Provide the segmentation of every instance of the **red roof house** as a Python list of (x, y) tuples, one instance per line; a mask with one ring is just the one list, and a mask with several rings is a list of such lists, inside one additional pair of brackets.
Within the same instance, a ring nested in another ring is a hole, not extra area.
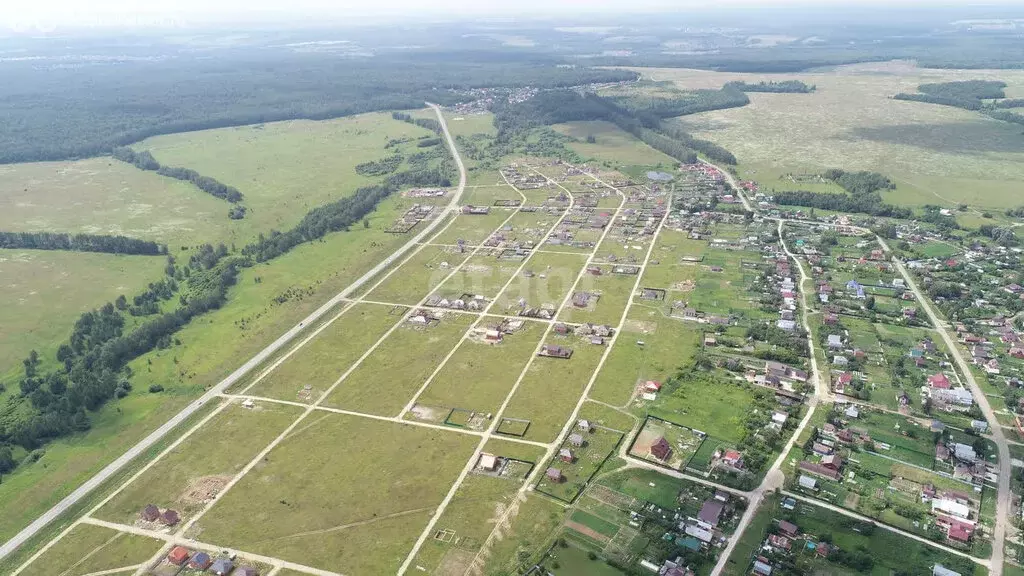
[(945, 374), (941, 373), (937, 373), (932, 375), (928, 377), (928, 383), (930, 387), (940, 389), (950, 389), (951, 384), (948, 378)]
[(180, 546), (175, 546), (170, 552), (167, 557), (168, 561), (174, 565), (183, 566), (190, 556), (189, 550), (187, 548)]

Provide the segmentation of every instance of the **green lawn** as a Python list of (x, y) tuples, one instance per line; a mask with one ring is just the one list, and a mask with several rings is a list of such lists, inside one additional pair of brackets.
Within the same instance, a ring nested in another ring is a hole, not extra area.
[(594, 310), (582, 309), (570, 305), (565, 308), (559, 316), (560, 320), (576, 323), (586, 322), (614, 326), (618, 325), (627, 304), (631, 300), (634, 286), (636, 282), (636, 276), (610, 274), (596, 277), (586, 273), (577, 286), (576, 290), (601, 294)]
[[(459, 349), (437, 375), (418, 400), (422, 404), (432, 406), (455, 407), (482, 412), (495, 412), (500, 406), (535, 350), (544, 330), (544, 324), (527, 321), (522, 328), (513, 334), (505, 336), (500, 344), (492, 345), (468, 339), (462, 343)], [(484, 324), (490, 323), (485, 319)]]
[(471, 315), (453, 313), (446, 316), (438, 325), (425, 328), (406, 325), (401, 326), (389, 335), (374, 352), (369, 355), (325, 401), (325, 405), (368, 413), (393, 416), (398, 414), (406, 404), (422, 386), (448, 353), (457, 345), (476, 318)]
[(164, 545), (163, 541), (152, 539), (147, 537), (123, 533), (106, 528), (90, 525), (79, 525), (19, 574), (26, 576), (82, 576), (95, 572), (139, 564), (149, 559)]
[(221, 499), (197, 525), (204, 539), (329, 570), (356, 574), (394, 573), (471, 454), (478, 440), (470, 436), (370, 419), (318, 413), (310, 416), (288, 439), (269, 453), (266, 459)]
[(432, 238), (431, 242), (439, 244), (456, 244), (460, 239), (470, 246), (477, 245), (485, 240), (507, 219), (513, 215), (513, 209), (492, 207), (489, 213), (485, 215), (458, 215), (452, 224)]
[[(315, 401), (374, 343), (401, 319), (404, 309), (394, 310), (389, 306), (373, 304), (356, 304), (309, 342), (244, 393), (293, 401)], [(308, 393), (304, 392), (305, 385), (313, 386)]]
[(649, 410), (651, 415), (682, 424), (727, 441), (738, 442), (743, 438), (742, 420), (754, 400), (748, 384), (726, 383), (709, 384), (703, 381), (687, 381), (681, 383), (678, 389), (672, 394), (661, 393)]
[(538, 495), (530, 494), (516, 509), (504, 531), (504, 537), (493, 544), (486, 567), (486, 574), (523, 574), (539, 559), (539, 555), (550, 543), (561, 526), (564, 515), (564, 509), (551, 499)]
[(137, 520), (142, 509), (149, 504), (177, 510), (185, 521), (204, 507), (206, 495), (199, 496), (198, 488), (206, 482), (217, 491), (237, 474), (264, 448), (302, 413), (298, 407), (263, 402), (253, 409), (243, 408), (240, 403), (233, 403), (119, 493), (94, 515), (101, 519), (128, 524)]
[[(579, 140), (568, 144), (569, 148), (586, 158), (609, 162), (615, 165), (630, 164), (662, 164), (666, 166), (676, 165), (676, 160), (650, 147), (635, 137), (623, 131), (610, 122), (600, 121), (579, 121), (552, 126), (556, 131)], [(594, 136), (596, 141), (592, 144), (586, 142), (587, 136)]]

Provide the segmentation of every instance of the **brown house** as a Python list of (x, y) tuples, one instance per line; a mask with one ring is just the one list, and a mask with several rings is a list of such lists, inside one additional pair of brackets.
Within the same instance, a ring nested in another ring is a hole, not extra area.
[(664, 461), (668, 460), (672, 452), (671, 446), (667, 440), (663, 437), (659, 437), (649, 448), (649, 454), (658, 459)]
[(158, 507), (152, 504), (148, 504), (142, 511), (140, 515), (141, 519), (148, 522), (154, 522), (160, 518), (160, 512)]
[(550, 480), (557, 483), (561, 483), (564, 479), (560, 470), (553, 467), (551, 467), (546, 470), (546, 477)]
[(168, 509), (162, 514), (159, 519), (161, 523), (167, 526), (174, 526), (180, 522), (180, 518), (178, 513), (174, 510)]
[(190, 556), (189, 550), (181, 546), (175, 546), (170, 552), (167, 557), (167, 560), (174, 565), (183, 566)]

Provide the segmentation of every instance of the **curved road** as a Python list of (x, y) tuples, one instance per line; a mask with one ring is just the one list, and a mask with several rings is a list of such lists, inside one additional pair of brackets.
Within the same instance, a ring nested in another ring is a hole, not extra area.
[[(108, 479), (135, 458), (148, 449), (210, 401), (214, 399), (250, 371), (283, 347), (308, 325), (318, 320), (336, 305), (399, 259), (433, 231), (444, 219), (442, 213), (402, 246), (296, 325), (290, 329), (232, 373), (112, 462), (9, 540), (0, 545), (0, 559), (4, 558)], [(444, 212), (452, 211), (458, 204), (466, 185), (466, 170), (440, 109), (436, 104), (426, 103), (434, 110), (441, 125), (446, 141), (459, 170), (459, 184)]]

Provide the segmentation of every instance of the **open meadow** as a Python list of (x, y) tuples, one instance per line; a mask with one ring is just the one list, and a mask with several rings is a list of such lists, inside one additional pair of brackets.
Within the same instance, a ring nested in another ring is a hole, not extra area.
[(353, 574), (394, 573), (470, 455), (477, 440), (468, 436), (389, 422), (333, 414), (315, 413), (301, 424), (234, 488), (222, 496), (193, 529), (201, 538), (329, 570)]
[(785, 173), (821, 172), (829, 168), (878, 171), (896, 180), (898, 189), (882, 194), (890, 202), (910, 206), (935, 204), (950, 208), (963, 201), (978, 209), (1005, 209), (1021, 204), (1017, 191), (1024, 180), (1024, 139), (1019, 126), (953, 107), (890, 99), (899, 92), (913, 92), (922, 83), (981, 79), (1006, 81), (1010, 91), (1024, 86), (1024, 72), (1011, 70), (946, 70), (917, 68), (905, 61), (849, 65), (813, 72), (774, 75), (725, 73), (680, 69), (635, 69), (649, 79), (673, 82), (682, 89), (718, 88), (728, 81), (801, 80), (818, 88), (811, 94), (750, 93), (750, 105), (683, 117), (676, 121), (698, 137), (707, 138), (735, 153), (744, 177), (758, 179), (763, 188), (793, 189), (799, 187), (778, 178)]

